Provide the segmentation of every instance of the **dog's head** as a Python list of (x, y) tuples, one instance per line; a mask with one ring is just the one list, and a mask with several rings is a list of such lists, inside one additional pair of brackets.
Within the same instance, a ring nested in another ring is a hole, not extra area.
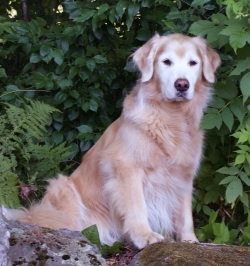
[(157, 34), (131, 56), (141, 72), (141, 82), (158, 82), (161, 91), (165, 99), (172, 101), (192, 100), (194, 94), (196, 83), (200, 81), (212, 83), (216, 80), (214, 74), (220, 63), (220, 57), (211, 47), (207, 45), (204, 39), (199, 37), (190, 37), (178, 34), (173, 34), (166, 36), (160, 36)]

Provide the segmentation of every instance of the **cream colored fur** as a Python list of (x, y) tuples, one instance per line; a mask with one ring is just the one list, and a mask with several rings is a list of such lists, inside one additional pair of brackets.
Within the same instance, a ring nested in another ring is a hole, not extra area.
[[(141, 78), (133, 90), (125, 99), (121, 116), (114, 123), (110, 125), (99, 140), (84, 156), (81, 164), (70, 177), (60, 176), (56, 179), (50, 181), (46, 194), (40, 203), (32, 205), (29, 210), (9, 210), (8, 214), (10, 218), (33, 224), (56, 229), (61, 228), (68, 228), (72, 230), (81, 230), (93, 224), (97, 225), (102, 243), (110, 244), (125, 237), (131, 240), (138, 248), (142, 248), (149, 244), (161, 241), (166, 236), (175, 237), (179, 240), (197, 241), (193, 228), (192, 209), (191, 211), (193, 181), (198, 169), (202, 155), (203, 133), (199, 128), (200, 123), (203, 113), (211, 96), (211, 89), (209, 84), (215, 81), (214, 72), (221, 62), (218, 54), (209, 47), (202, 38), (197, 37), (193, 38), (177, 34), (161, 37), (157, 34), (131, 56), (141, 72)], [(189, 87), (186, 92), (178, 93), (174, 83), (180, 78), (188, 81)]]

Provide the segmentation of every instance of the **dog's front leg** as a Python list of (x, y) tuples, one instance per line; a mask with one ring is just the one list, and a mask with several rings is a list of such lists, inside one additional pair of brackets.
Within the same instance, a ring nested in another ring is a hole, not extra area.
[(194, 233), (194, 229), (192, 213), (192, 185), (191, 187), (189, 183), (189, 186), (187, 186), (187, 189), (184, 194), (182, 199), (181, 206), (179, 213), (179, 217), (177, 217), (176, 222), (176, 224), (177, 238), (183, 241), (199, 242)]
[(119, 170), (118, 178), (116, 180), (116, 189), (119, 191), (116, 191), (116, 201), (115, 205), (117, 206), (118, 210), (122, 216), (124, 221), (123, 228), (123, 232), (128, 235), (134, 244), (139, 248), (143, 248), (147, 245), (161, 241), (165, 238), (161, 235), (152, 231), (149, 224), (148, 219), (148, 215), (146, 203), (144, 198), (143, 187), (143, 183), (144, 171), (134, 167), (134, 166), (124, 168), (124, 164)]

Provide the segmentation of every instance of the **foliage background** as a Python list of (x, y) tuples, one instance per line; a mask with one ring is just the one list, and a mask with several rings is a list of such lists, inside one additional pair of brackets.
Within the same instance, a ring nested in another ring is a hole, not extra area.
[[(43, 110), (49, 105), (54, 110), (48, 113), (46, 123), (42, 124), (46, 131), (40, 136), (32, 136), (32, 144), (53, 149), (60, 146), (57, 158), (57, 165), (54, 169), (64, 172), (71, 171), (79, 164), (82, 156), (98, 139), (107, 126), (119, 116), (123, 99), (135, 82), (137, 77), (135, 70), (127, 58), (133, 51), (144, 43), (156, 32), (164, 35), (175, 32), (206, 37), (207, 41), (220, 53), (222, 65), (217, 74), (214, 98), (202, 121), (201, 128), (208, 129), (207, 134), (204, 160), (199, 174), (196, 180), (193, 209), (195, 218), (196, 234), (201, 241), (247, 245), (250, 241), (249, 214), (250, 176), (250, 119), (249, 114), (250, 78), (250, 31), (249, 20), (250, 8), (248, 0), (216, 0), (172, 1), (168, 0), (72, 1), (6, 1), (2, 0), (0, 14), (0, 77), (1, 117), (4, 121), (6, 128), (13, 126), (6, 117), (9, 108), (18, 107), (25, 110), (34, 101), (44, 102)], [(44, 158), (36, 157), (31, 160), (14, 147), (6, 152), (6, 147), (11, 144), (0, 139), (0, 154), (8, 166), (6, 169), (1, 166), (0, 191), (6, 186), (15, 188), (13, 193), (6, 193), (0, 198), (0, 202), (5, 205), (15, 207), (20, 203), (18, 197), (18, 186), (22, 193), (25, 189), (29, 191), (22, 198), (30, 200), (29, 188), (33, 185), (43, 192), (46, 179), (56, 174), (51, 169), (42, 177), (36, 174), (46, 166), (38, 164)], [(24, 140), (34, 132), (31, 126), (16, 137), (27, 149), (31, 143)], [(12, 179), (6, 174), (7, 168), (12, 174)], [(39, 193), (35, 192), (35, 197), (39, 197)]]

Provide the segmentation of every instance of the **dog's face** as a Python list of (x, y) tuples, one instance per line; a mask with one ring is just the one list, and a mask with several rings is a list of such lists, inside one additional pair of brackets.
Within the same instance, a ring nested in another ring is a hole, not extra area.
[(215, 81), (214, 73), (220, 62), (220, 58), (205, 42), (202, 38), (196, 37), (193, 38), (177, 34), (161, 37), (156, 35), (134, 53), (132, 57), (142, 73), (141, 82), (158, 82), (161, 91), (164, 98), (169, 101), (179, 101), (192, 100), (198, 80), (202, 80), (211, 83)]

